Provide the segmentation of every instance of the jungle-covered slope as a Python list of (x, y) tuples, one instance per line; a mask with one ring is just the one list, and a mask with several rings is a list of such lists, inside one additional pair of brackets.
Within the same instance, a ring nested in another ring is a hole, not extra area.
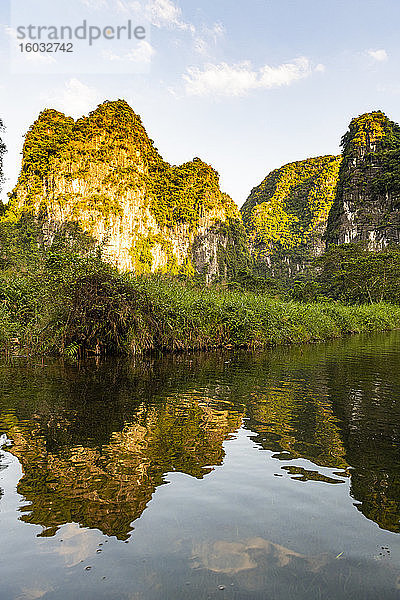
[(244, 232), (239, 211), (229, 196), (220, 191), (218, 172), (198, 158), (179, 166), (174, 166), (164, 161), (148, 136), (140, 118), (124, 100), (104, 102), (87, 116), (76, 120), (52, 109), (45, 109), (27, 132), (23, 149), (23, 160), (21, 173), (11, 197), (6, 218), (15, 222), (29, 214), (41, 225), (44, 241), (50, 245), (56, 233), (72, 222), (105, 246), (109, 259), (123, 270), (132, 270), (139, 274), (154, 271), (182, 274), (204, 273), (206, 279), (234, 276), (237, 269), (246, 268), (248, 258)]
[(328, 155), (290, 163), (269, 173), (258, 187), (253, 188), (241, 211), (249, 239), (252, 253), (259, 267), (269, 267), (274, 275), (290, 276), (303, 269), (310, 259), (321, 254), (324, 250), (325, 244), (323, 238), (325, 233), (328, 215), (334, 199), (341, 157)]

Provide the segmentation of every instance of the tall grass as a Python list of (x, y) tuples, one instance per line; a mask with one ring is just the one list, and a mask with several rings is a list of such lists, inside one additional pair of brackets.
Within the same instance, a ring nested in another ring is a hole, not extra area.
[[(34, 310), (18, 312), (12, 304), (13, 299), (9, 297), (0, 310), (0, 341), (7, 349), (28, 348), (32, 352), (72, 355), (124, 353), (133, 354), (154, 351), (174, 352), (187, 350), (238, 347), (254, 348), (272, 345), (307, 342), (330, 339), (351, 333), (391, 330), (400, 327), (400, 306), (379, 303), (370, 305), (348, 306), (334, 302), (306, 304), (269, 297), (265, 294), (245, 291), (232, 291), (219, 287), (204, 288), (165, 277), (138, 277), (120, 274), (109, 269), (105, 272), (91, 272), (70, 280), (48, 286), (40, 301), (36, 301)], [(18, 306), (25, 304), (18, 295)]]

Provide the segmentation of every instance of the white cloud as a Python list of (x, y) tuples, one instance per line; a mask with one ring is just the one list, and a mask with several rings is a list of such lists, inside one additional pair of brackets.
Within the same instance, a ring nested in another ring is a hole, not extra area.
[(78, 78), (72, 78), (65, 82), (64, 86), (51, 91), (46, 94), (42, 94), (42, 99), (50, 108), (54, 108), (62, 111), (71, 116), (79, 117), (86, 113), (99, 103), (101, 99), (98, 91), (94, 88), (83, 83)]
[(381, 49), (373, 50), (371, 49), (367, 51), (367, 53), (370, 57), (376, 61), (380, 62), (384, 62), (388, 59), (388, 55), (385, 49)]
[(152, 25), (158, 28), (176, 28), (184, 30), (188, 30), (194, 34), (196, 28), (190, 23), (184, 21), (182, 17), (182, 12), (179, 6), (172, 0), (110, 0), (119, 11), (129, 12), (133, 12), (149, 21)]
[(137, 0), (130, 1), (128, 0), (80, 0), (81, 3), (87, 8), (94, 11), (110, 11), (128, 14), (127, 13), (142, 9), (141, 3)]
[(182, 16), (182, 9), (172, 0), (79, 0), (84, 7), (90, 10), (115, 13), (116, 12), (135, 19), (142, 19), (147, 21), (152, 25), (158, 28), (165, 28), (186, 30), (193, 34), (196, 32), (196, 27), (191, 23), (184, 20)]
[(150, 21), (155, 27), (173, 27), (181, 29), (187, 29), (193, 32), (195, 31), (195, 26), (182, 20), (182, 16), (181, 9), (171, 0), (150, 0), (145, 3), (145, 10)]
[(248, 61), (230, 65), (226, 63), (214, 64), (208, 64), (202, 69), (195, 67), (190, 67), (183, 76), (185, 83), (185, 90), (188, 95), (207, 96), (243, 96), (256, 89), (270, 89), (288, 85), (296, 81), (309, 76), (314, 72), (322, 70), (322, 65), (313, 66), (307, 57), (295, 58), (292, 63), (285, 63), (275, 67), (265, 65), (256, 71)]
[(225, 29), (223, 25), (219, 23), (214, 23), (211, 27), (203, 26), (199, 34), (195, 36), (194, 43), (195, 51), (204, 56), (208, 55), (215, 47), (220, 40), (224, 37), (225, 33)]
[(144, 40), (139, 42), (136, 48), (124, 54), (119, 55), (110, 50), (106, 50), (102, 52), (102, 56), (106, 59), (110, 61), (118, 61), (116, 62), (127, 61), (132, 62), (143, 65), (148, 65), (151, 61), (152, 58), (155, 53), (153, 46), (147, 41)]
[(149, 24), (159, 29), (164, 29), (185, 31), (193, 37), (195, 44), (195, 50), (206, 55), (210, 37), (217, 37), (219, 34), (219, 28), (223, 29), (221, 25), (217, 24), (209, 28), (205, 27), (200, 28), (206, 33), (204, 39), (198, 34), (196, 26), (192, 23), (185, 20), (182, 14), (182, 10), (174, 0), (79, 0), (87, 8), (122, 14), (126, 18), (131, 18), (144, 25)]
[(138, 18), (141, 16), (148, 21), (154, 26), (160, 28), (176, 28), (195, 32), (195, 27), (190, 23), (184, 21), (182, 17), (182, 12), (179, 6), (172, 0), (80, 0), (85, 7), (92, 9), (98, 9), (118, 12), (127, 15), (129, 14)]
[(88, 8), (93, 9), (101, 9), (107, 6), (107, 0), (81, 0), (81, 3)]

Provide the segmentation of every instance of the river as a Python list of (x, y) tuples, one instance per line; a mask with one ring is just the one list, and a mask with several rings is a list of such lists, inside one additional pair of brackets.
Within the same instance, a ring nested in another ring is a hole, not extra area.
[(0, 600), (161, 600), (202, 599), (269, 600), (387, 600), (400, 599), (400, 332), (370, 336), (355, 336), (327, 343), (255, 352), (235, 351), (69, 363), (58, 360), (17, 357), (0, 361)]

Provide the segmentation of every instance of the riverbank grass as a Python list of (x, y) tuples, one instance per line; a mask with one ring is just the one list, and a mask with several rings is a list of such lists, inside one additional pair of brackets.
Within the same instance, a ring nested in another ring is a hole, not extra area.
[(64, 278), (41, 283), (36, 280), (34, 294), (26, 276), (10, 285), (2, 285), (3, 304), (0, 308), (0, 341), (7, 352), (21, 347), (32, 353), (80, 356), (95, 354), (135, 354), (156, 351), (171, 352), (218, 348), (244, 347), (252, 349), (281, 344), (288, 344), (326, 340), (353, 333), (385, 331), (400, 328), (400, 306), (381, 303), (365, 305), (344, 305), (334, 301), (306, 303), (272, 297), (267, 294), (227, 289), (221, 286), (205, 287), (160, 276), (137, 277), (107, 268), (106, 272), (91, 272), (70, 280)]

